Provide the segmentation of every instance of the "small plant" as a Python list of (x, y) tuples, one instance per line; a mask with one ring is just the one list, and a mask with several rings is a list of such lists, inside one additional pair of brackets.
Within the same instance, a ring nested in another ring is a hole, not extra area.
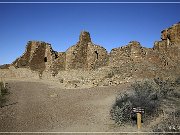
[(114, 72), (113, 71), (109, 71), (105, 77), (106, 78), (112, 78), (114, 76)]
[(6, 99), (5, 95), (9, 94), (8, 93), (8, 90), (6, 86), (5, 86), (3, 82), (0, 82), (0, 106), (1, 108), (6, 101)]
[(7, 88), (2, 81), (1, 83), (0, 81), (0, 95), (3, 96), (7, 94), (8, 92)]
[(178, 77), (175, 81), (176, 84), (179, 85), (180, 85), (180, 77)]
[[(180, 132), (180, 120), (179, 122), (180, 116), (180, 110), (176, 110), (175, 112), (170, 112), (172, 113), (168, 114), (168, 118), (166, 118), (166, 119), (162, 121), (158, 124), (153, 127), (153, 132), (161, 132), (165, 132), (165, 134), (170, 135), (172, 135), (174, 131), (175, 132)], [(168, 132), (173, 132), (171, 133), (166, 133)], [(158, 133), (160, 134), (162, 133)]]

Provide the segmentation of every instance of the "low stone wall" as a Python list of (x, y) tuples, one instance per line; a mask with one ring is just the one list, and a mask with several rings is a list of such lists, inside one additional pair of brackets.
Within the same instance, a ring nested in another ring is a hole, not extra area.
[(16, 70), (16, 68), (12, 66), (10, 67), (8, 68), (10, 69), (0, 69), (0, 77), (5, 78), (26, 78), (39, 79), (39, 73), (35, 71), (29, 70), (31, 69), (23, 68), (17, 68)]

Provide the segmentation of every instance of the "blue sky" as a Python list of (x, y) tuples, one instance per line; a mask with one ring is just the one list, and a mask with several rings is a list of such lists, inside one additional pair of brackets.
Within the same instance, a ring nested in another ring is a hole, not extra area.
[[(109, 53), (112, 48), (114, 48), (126, 45), (133, 40), (139, 41), (142, 45), (149, 48), (153, 46), (154, 41), (160, 40), (161, 31), (180, 21), (180, 4), (4, 4), (0, 3), (0, 51), (0, 64), (10, 63), (23, 54), (26, 45), (29, 40), (33, 40), (44, 41), (50, 43), (55, 51), (65, 51), (71, 46), (75, 44), (78, 40), (80, 32), (83, 30), (90, 32), (93, 43), (100, 45), (106, 48)], [(45, 0), (38, 0), (41, 1), (47, 1)], [(76, 1), (74, 0), (68, 0), (71, 1)], [(96, 1), (94, 0), (88, 0), (91, 1)]]

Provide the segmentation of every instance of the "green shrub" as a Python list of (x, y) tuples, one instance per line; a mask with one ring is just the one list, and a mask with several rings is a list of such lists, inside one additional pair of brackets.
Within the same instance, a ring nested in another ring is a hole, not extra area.
[(131, 118), (130, 115), (132, 107), (132, 103), (129, 101), (129, 97), (130, 98), (128, 94), (124, 93), (126, 94), (118, 95), (120, 96), (116, 99), (116, 103), (113, 106), (110, 113), (112, 118), (117, 124), (121, 125), (126, 123), (130, 121)]
[[(122, 94), (122, 92), (117, 98), (114, 104), (111, 109), (110, 113), (111, 117), (115, 122), (116, 123), (120, 125), (128, 124), (132, 123), (134, 119), (136, 120), (136, 116), (135, 112), (132, 116), (132, 108), (137, 107), (139, 107), (144, 108), (145, 112), (142, 116), (143, 117), (142, 119), (144, 123), (144, 125), (149, 124), (150, 120), (152, 120), (157, 117), (162, 113), (168, 117), (164, 117), (158, 124), (151, 126), (153, 132), (180, 132), (180, 99), (179, 101), (180, 95), (180, 88), (179, 79), (178, 77), (175, 81), (169, 80), (162, 80), (158, 78), (157, 78), (152, 81), (141, 82), (132, 84), (129, 91), (128, 90), (129, 94), (126, 93)], [(134, 115), (135, 117), (133, 120)]]
[(132, 108), (136, 107), (140, 107), (144, 109), (145, 110), (144, 119), (145, 120), (147, 120), (152, 117), (157, 116), (158, 116), (160, 104), (161, 101), (158, 96), (158, 92), (153, 85), (154, 84), (150, 82), (147, 82), (143, 83), (136, 83), (131, 86), (132, 94), (126, 94), (128, 93), (122, 94), (117, 98), (115, 103), (112, 108), (110, 112), (112, 118), (117, 124), (122, 125), (126, 123), (130, 123), (132, 120), (131, 111), (132, 113)]
[(158, 95), (159, 94), (157, 89), (155, 87), (153, 83), (149, 82), (145, 82), (143, 83), (136, 83), (132, 85), (132, 89), (134, 92), (130, 99), (130, 102), (132, 102), (133, 107), (139, 107), (144, 108), (144, 109), (146, 113), (146, 117), (147, 119), (150, 115), (150, 117), (154, 115), (157, 115), (159, 111), (158, 108), (159, 110), (161, 100)]

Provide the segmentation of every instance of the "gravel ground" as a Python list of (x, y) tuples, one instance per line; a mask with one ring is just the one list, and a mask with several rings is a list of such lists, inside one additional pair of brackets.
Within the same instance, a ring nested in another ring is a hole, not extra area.
[(7, 107), (0, 108), (0, 132), (50, 132), (98, 132), (119, 131), (128, 130), (126, 129), (120, 129), (113, 126), (114, 122), (110, 119), (109, 112), (111, 107), (115, 100), (116, 96), (119, 91), (123, 91), (126, 87), (126, 85), (124, 85), (113, 87), (100, 87), (85, 89), (61, 89), (57, 83), (53, 82), (42, 81), (12, 80), (8, 80), (8, 85), (11, 93), (8, 97)]

